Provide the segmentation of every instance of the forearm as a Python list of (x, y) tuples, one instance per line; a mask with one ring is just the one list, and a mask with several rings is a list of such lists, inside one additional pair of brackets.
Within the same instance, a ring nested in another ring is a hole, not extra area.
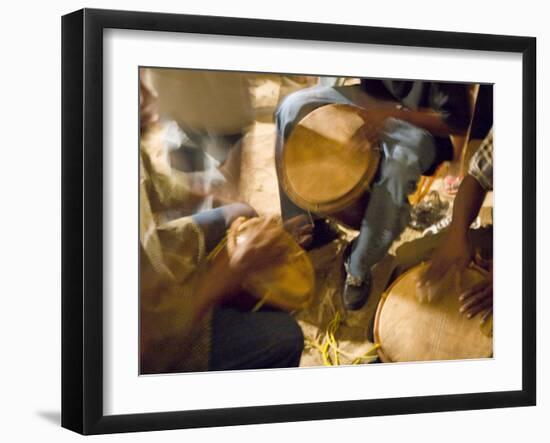
[(437, 136), (460, 135), (465, 134), (465, 129), (452, 126), (446, 122), (442, 114), (431, 110), (421, 110), (415, 111), (393, 108), (367, 111), (366, 110), (365, 115), (367, 119), (371, 118), (376, 121), (381, 121), (391, 117), (405, 121), (428, 131), (433, 135)]
[(486, 192), (476, 180), (471, 176), (467, 174), (464, 178), (460, 186), (454, 202), (452, 221), (450, 228), (449, 234), (460, 237), (465, 236), (471, 224), (478, 215), (484, 200)]

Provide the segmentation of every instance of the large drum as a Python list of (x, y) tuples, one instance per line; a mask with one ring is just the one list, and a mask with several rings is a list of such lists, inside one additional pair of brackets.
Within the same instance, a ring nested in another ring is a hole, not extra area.
[[(256, 297), (263, 303), (288, 311), (298, 310), (307, 307), (312, 300), (315, 282), (313, 266), (308, 256), (291, 235), (285, 232), (284, 239), (287, 249), (287, 253), (284, 261), (256, 272), (247, 276), (243, 286), (250, 294)], [(229, 231), (227, 242), (228, 254), (232, 255), (234, 248), (262, 222), (261, 218), (252, 218), (240, 225), (237, 232)]]
[(276, 159), (279, 178), (282, 188), (294, 203), (305, 210), (329, 216), (349, 226), (357, 228), (366, 208), (366, 194), (376, 173), (380, 157), (378, 146), (370, 141), (372, 132), (361, 108), (349, 105), (331, 104), (316, 109), (303, 118), (294, 128)]
[(472, 266), (465, 270), (460, 284), (461, 290), (450, 284), (445, 287), (442, 296), (436, 301), (420, 303), (417, 297), (417, 281), (427, 265), (423, 264), (411, 269), (400, 276), (389, 288), (382, 297), (377, 309), (374, 325), (374, 339), (381, 346), (378, 350), (380, 359), (384, 362), (395, 362), (464, 359), (485, 358), (493, 356), (493, 338), (480, 327), (479, 315), (471, 319), (459, 312), (459, 291), (468, 289), (484, 279), (485, 275), (482, 269)]

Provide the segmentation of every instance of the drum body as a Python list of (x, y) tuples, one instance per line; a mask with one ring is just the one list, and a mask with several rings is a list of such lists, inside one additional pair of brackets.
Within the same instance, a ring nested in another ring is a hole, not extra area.
[(334, 218), (350, 226), (360, 222), (366, 206), (366, 194), (377, 170), (380, 157), (379, 147), (369, 141), (369, 126), (365, 119), (362, 109), (351, 105), (331, 104), (316, 109), (303, 118), (294, 128), (276, 159), (279, 179), (282, 187), (291, 200), (300, 207), (314, 213), (319, 213)]
[[(278, 263), (247, 276), (243, 286), (250, 294), (269, 305), (288, 311), (298, 310), (307, 307), (312, 300), (315, 283), (314, 268), (308, 256), (290, 234), (285, 233), (285, 241), (288, 251), (283, 262)], [(257, 226), (261, 222), (261, 218), (253, 218), (243, 223), (235, 234), (230, 231), (227, 245), (229, 255), (232, 255), (234, 250)]]
[(384, 362), (395, 362), (486, 358), (491, 357), (493, 350), (493, 340), (481, 329), (479, 315), (469, 319), (459, 311), (459, 294), (484, 279), (484, 272), (479, 268), (472, 266), (465, 270), (459, 289), (454, 285), (447, 285), (444, 289), (444, 293), (437, 301), (420, 303), (417, 298), (416, 287), (419, 278), (427, 265), (422, 264), (405, 272), (392, 284), (380, 300), (375, 317), (374, 328), (375, 341), (380, 344), (379, 357)]

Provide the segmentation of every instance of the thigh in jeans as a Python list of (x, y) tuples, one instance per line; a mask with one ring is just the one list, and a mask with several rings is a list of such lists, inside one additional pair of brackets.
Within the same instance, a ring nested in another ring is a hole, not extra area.
[[(318, 86), (301, 90), (293, 93), (286, 97), (276, 111), (276, 147), (275, 145), (276, 156), (282, 155), (283, 146), (286, 139), (290, 134), (295, 125), (304, 117), (313, 110), (324, 105), (335, 103), (350, 104), (353, 103), (335, 88), (329, 87)], [(279, 191), (282, 216), (284, 220), (307, 213), (308, 212), (299, 207), (286, 195), (285, 191), (279, 183)]]
[(435, 146), (432, 135), (405, 122), (389, 118), (385, 126), (386, 131), (381, 140), (381, 147), (383, 151), (383, 156), (378, 173), (377, 179), (372, 188), (369, 202), (362, 223), (360, 233), (350, 258), (350, 266), (352, 274), (357, 277), (363, 278), (368, 272), (387, 252), (394, 240), (401, 234), (409, 219), (409, 205), (406, 197), (415, 190), (417, 181), (423, 172), (430, 167), (435, 157)]

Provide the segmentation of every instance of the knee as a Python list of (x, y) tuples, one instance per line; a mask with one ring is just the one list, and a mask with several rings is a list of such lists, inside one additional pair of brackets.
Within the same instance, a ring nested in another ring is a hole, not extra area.
[(279, 120), (286, 120), (297, 115), (301, 107), (308, 101), (307, 98), (309, 94), (307, 89), (303, 89), (294, 92), (285, 97), (282, 101), (278, 107), (276, 111), (276, 115)]
[(397, 119), (390, 118), (384, 122), (384, 131), (382, 135), (382, 141), (391, 149), (391, 158), (406, 166), (410, 166), (418, 168), (418, 175), (429, 169), (435, 160), (436, 147), (434, 137), (427, 131), (411, 124)]
[(297, 366), (304, 348), (304, 337), (302, 329), (294, 318), (289, 315), (287, 315), (283, 331), (281, 334), (280, 341), (281, 351), (287, 355), (296, 362)]
[(233, 221), (239, 217), (253, 218), (258, 216), (257, 212), (248, 204), (238, 202), (240, 203), (234, 203), (223, 207), (224, 217), (226, 226), (230, 226)]
[(310, 88), (307, 89), (299, 90), (285, 97), (275, 112), (276, 124), (279, 131), (286, 137), (287, 137), (295, 123), (307, 112), (308, 104), (312, 101), (312, 97), (315, 95)]
[(301, 107), (303, 103), (301, 96), (303, 95), (303, 91), (298, 91), (286, 96), (278, 107), (275, 113), (276, 121), (278, 127), (282, 129), (288, 124), (293, 122), (298, 114)]
[(391, 200), (395, 205), (400, 206), (407, 204), (407, 196), (415, 192), (418, 180), (421, 176), (421, 172), (419, 166), (413, 163), (401, 162), (395, 160), (391, 160), (386, 162), (379, 185), (387, 191)]
[(240, 202), (238, 203), (234, 203), (233, 206), (235, 206), (235, 210), (237, 214), (237, 216), (241, 216), (249, 218), (257, 217), (259, 215), (258, 214), (254, 208), (248, 204)]

